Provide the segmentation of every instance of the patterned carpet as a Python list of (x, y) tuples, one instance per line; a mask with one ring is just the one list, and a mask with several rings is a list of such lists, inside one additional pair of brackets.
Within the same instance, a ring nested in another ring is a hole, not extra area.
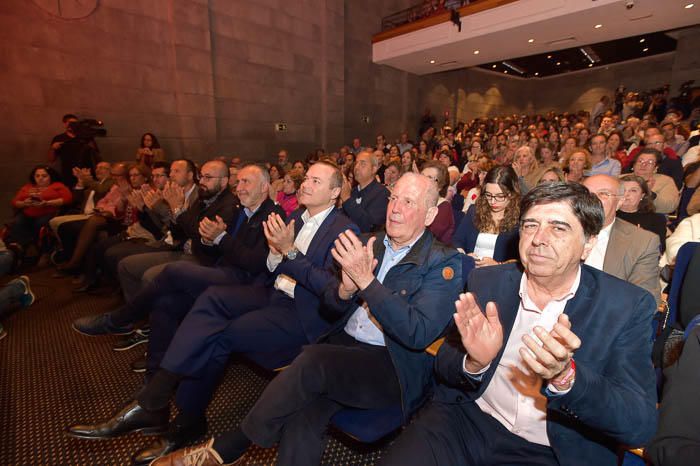
[[(115, 352), (111, 347), (118, 337), (85, 337), (71, 329), (70, 324), (75, 318), (112, 309), (117, 303), (115, 296), (72, 295), (70, 280), (51, 278), (51, 269), (30, 274), (37, 302), (31, 307), (1, 318), (9, 336), (0, 341), (0, 465), (131, 465), (131, 455), (151, 442), (151, 437), (135, 434), (116, 439), (96, 441), (74, 439), (63, 434), (66, 427), (77, 422), (92, 422), (108, 418), (130, 400), (142, 383), (142, 375), (131, 372), (128, 365), (143, 352), (143, 345), (127, 351)], [(268, 376), (242, 363), (233, 361), (208, 410), (209, 435), (215, 435), (236, 426), (251, 407), (268, 382)], [(322, 462), (326, 465), (373, 465), (381, 454), (381, 446), (359, 445), (341, 434), (332, 434)], [(274, 465), (276, 449), (253, 448), (246, 458), (248, 465)]]

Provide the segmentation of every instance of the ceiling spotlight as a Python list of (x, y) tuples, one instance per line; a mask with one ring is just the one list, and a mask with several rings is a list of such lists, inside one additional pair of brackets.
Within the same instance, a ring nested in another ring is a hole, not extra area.
[(594, 64), (590, 63), (589, 62), (588, 67), (592, 67), (593, 65)]
[(556, 62), (556, 65), (559, 66), (561, 65), (561, 62)]
[(539, 76), (539, 73), (537, 72), (534, 73), (535, 76)]
[(645, 48), (641, 51), (646, 52), (650, 49), (649, 48)]
[(695, 4), (691, 3), (686, 5), (685, 6), (684, 8), (686, 9), (689, 9), (695, 6), (693, 5)]
[(602, 28), (603, 25), (601, 24), (597, 24), (593, 27), (597, 29)]
[(434, 59), (432, 60), (430, 60), (430, 64), (435, 64), (436, 62)]
[(476, 55), (477, 55), (481, 52), (478, 50), (474, 50), (473, 54)]
[(508, 74), (508, 70), (504, 70), (503, 72), (504, 74)]
[(552, 55), (547, 55), (547, 59), (551, 59), (552, 57)]
[(645, 42), (645, 38), (641, 38), (643, 39), (639, 39), (641, 40), (638, 42), (643, 43)]
[(494, 69), (498, 66), (495, 64), (493, 64), (492, 67)]
[(531, 38), (528, 40), (528, 43), (534, 43), (535, 39)]

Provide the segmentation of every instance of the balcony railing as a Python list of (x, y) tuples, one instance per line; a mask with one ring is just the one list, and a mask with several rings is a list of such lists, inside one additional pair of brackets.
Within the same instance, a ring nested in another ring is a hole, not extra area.
[(377, 42), (428, 27), (450, 21), (455, 11), (462, 17), (515, 2), (516, 0), (427, 0), (422, 3), (382, 18), (382, 31), (373, 36), (372, 42)]

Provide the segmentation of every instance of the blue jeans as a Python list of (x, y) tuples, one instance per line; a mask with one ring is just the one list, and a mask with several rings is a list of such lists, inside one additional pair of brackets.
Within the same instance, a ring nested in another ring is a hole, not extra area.
[(9, 308), (19, 303), (19, 299), (26, 291), (25, 287), (20, 281), (14, 280), (0, 288), (0, 316)]

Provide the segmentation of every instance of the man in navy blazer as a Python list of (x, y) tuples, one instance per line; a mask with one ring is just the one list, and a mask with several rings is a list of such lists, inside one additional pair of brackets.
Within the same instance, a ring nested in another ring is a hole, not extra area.
[(617, 446), (644, 444), (654, 433), (656, 427), (655, 378), (651, 362), (650, 323), (656, 306), (653, 297), (643, 289), (581, 264), (594, 245), (603, 222), (603, 209), (597, 198), (580, 185), (559, 183), (537, 186), (524, 197), (521, 210), (520, 254), (525, 273), (515, 263), (475, 270), (469, 277), (469, 291), (456, 303), (455, 328), (438, 353), (435, 368), (441, 383), (433, 400), (420, 411), (416, 420), (400, 437), (380, 463), (384, 465), (422, 464), (502, 465), (525, 464), (552, 465), (617, 465)]
[(362, 151), (356, 157), (353, 174), (358, 187), (352, 188), (348, 181), (345, 181), (340, 196), (344, 213), (360, 228), (363, 233), (378, 231), (383, 229), (386, 216), (389, 192), (387, 188), (376, 181), (376, 176), (380, 162), (372, 151)]
[[(108, 421), (95, 425), (80, 425), (71, 427), (68, 433), (81, 438), (109, 438), (135, 431), (157, 432), (166, 428), (169, 415), (168, 402), (181, 383), (198, 385), (187, 391), (196, 394), (203, 413), (231, 353), (292, 350), (314, 341), (329, 328), (332, 321), (320, 313), (320, 298), (327, 287), (337, 286), (337, 277), (333, 269), (332, 245), (339, 234), (348, 229), (358, 233), (357, 227), (335, 207), (342, 183), (342, 175), (337, 166), (319, 161), (309, 169), (299, 191), (299, 200), (307, 209), (293, 213), (287, 225), (278, 214), (272, 213), (263, 224), (270, 251), (266, 264), (274, 280), (274, 286), (219, 285), (210, 287), (200, 295), (178, 328), (167, 348), (159, 348), (158, 357), (148, 357), (152, 375), (133, 401)], [(174, 441), (162, 445), (157, 454), (167, 453), (183, 443)], [(147, 458), (139, 456), (139, 462), (146, 462)]]

